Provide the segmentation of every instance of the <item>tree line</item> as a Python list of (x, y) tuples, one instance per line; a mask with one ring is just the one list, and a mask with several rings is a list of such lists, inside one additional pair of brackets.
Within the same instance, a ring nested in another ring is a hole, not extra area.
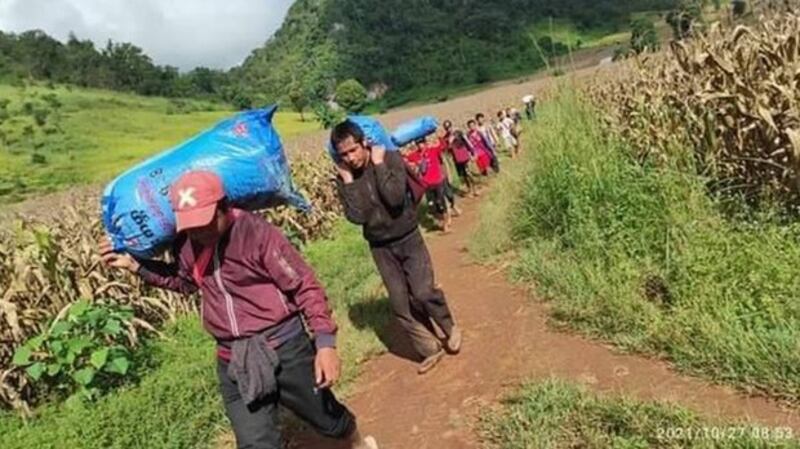
[(72, 33), (64, 44), (39, 30), (31, 30), (19, 34), (0, 32), (0, 81), (12, 84), (28, 79), (70, 84), (83, 87), (100, 88), (149, 95), (172, 97), (196, 97), (225, 99), (233, 94), (227, 72), (201, 67), (182, 74), (176, 67), (165, 65), (156, 65), (142, 49), (132, 44), (109, 41), (104, 47), (97, 48), (91, 40), (81, 40)]

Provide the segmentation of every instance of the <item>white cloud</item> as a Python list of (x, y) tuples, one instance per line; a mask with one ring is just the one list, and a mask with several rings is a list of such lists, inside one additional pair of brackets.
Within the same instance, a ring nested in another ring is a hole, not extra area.
[(31, 0), (0, 0), (0, 31), (20, 32), (31, 29), (40, 29), (60, 40), (64, 41), (72, 30), (80, 39), (89, 38), (102, 48), (108, 39), (120, 42), (130, 42), (143, 48), (156, 63), (173, 65), (185, 70), (201, 65), (217, 68), (227, 68), (240, 63), (255, 48), (260, 46), (277, 30), (293, 0)]

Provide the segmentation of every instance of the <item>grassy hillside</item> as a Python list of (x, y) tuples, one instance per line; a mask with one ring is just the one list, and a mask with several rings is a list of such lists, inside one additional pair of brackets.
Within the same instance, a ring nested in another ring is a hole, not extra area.
[[(7, 100), (5, 119), (0, 122), (0, 204), (15, 201), (31, 195), (57, 190), (71, 185), (106, 181), (137, 162), (161, 150), (175, 145), (190, 136), (209, 127), (219, 120), (234, 113), (228, 106), (207, 102), (136, 96), (108, 91), (60, 87), (52, 89), (44, 87), (30, 87), (22, 88), (0, 84), (0, 101)], [(297, 113), (281, 112), (276, 116), (276, 125), (283, 139), (316, 128), (316, 122), (301, 122)]]

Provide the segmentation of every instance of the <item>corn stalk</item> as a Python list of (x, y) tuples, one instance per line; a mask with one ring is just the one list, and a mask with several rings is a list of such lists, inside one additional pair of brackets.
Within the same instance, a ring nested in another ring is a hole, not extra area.
[(756, 25), (727, 27), (715, 23), (706, 33), (688, 41), (673, 42), (667, 52), (628, 60), (614, 79), (599, 80), (588, 89), (591, 99), (603, 112), (608, 130), (630, 143), (638, 160), (662, 163), (673, 162), (687, 165), (710, 179), (714, 192), (739, 195), (755, 202), (765, 197), (776, 198), (789, 207), (800, 207), (800, 65), (800, 17), (797, 13), (782, 11), (760, 19)]

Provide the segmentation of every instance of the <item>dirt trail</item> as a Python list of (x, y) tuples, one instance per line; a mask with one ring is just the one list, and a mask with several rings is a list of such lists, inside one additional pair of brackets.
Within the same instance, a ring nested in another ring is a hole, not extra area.
[[(367, 363), (356, 390), (348, 402), (357, 414), (362, 430), (378, 437), (383, 449), (458, 449), (480, 447), (473, 425), (482, 408), (497, 401), (502, 394), (521, 382), (542, 380), (554, 377), (585, 384), (600, 392), (623, 393), (637, 398), (676, 401), (711, 418), (746, 419), (763, 425), (788, 426), (800, 432), (799, 410), (788, 410), (762, 398), (744, 397), (729, 389), (677, 374), (665, 363), (635, 356), (617, 354), (607, 346), (576, 336), (550, 331), (546, 324), (546, 308), (506, 281), (503, 272), (471, 263), (465, 247), (477, 223), (479, 203), (472, 201), (464, 201), (465, 215), (457, 220), (454, 233), (444, 236), (431, 235), (427, 238), (436, 269), (437, 279), (442, 285), (465, 335), (464, 348), (460, 355), (447, 358), (427, 376), (418, 376), (412, 362), (389, 353)], [(323, 449), (335, 446), (307, 434), (297, 447)], [(399, 349), (404, 344), (396, 330), (393, 334)]]

